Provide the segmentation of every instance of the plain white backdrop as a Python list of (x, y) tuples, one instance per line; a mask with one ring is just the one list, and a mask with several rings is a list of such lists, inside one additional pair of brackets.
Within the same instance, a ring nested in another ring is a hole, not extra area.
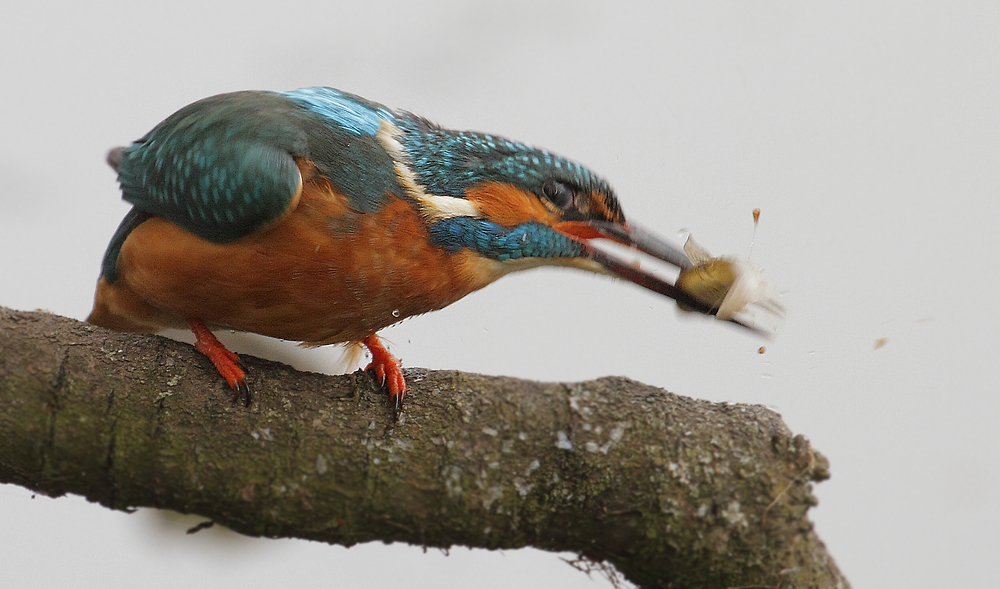
[[(82, 319), (89, 311), (103, 249), (127, 208), (103, 159), (108, 148), (128, 143), (189, 101), (225, 91), (329, 85), (429, 117), (451, 128), (487, 131), (543, 146), (584, 163), (612, 181), (629, 218), (672, 238), (687, 228), (714, 254), (749, 252), (753, 207), (763, 210), (751, 256), (777, 284), (790, 313), (775, 342), (763, 342), (717, 321), (680, 317), (670, 303), (629, 284), (570, 270), (538, 270), (508, 277), (440, 312), (407, 321), (382, 333), (406, 364), (558, 381), (621, 374), (695, 398), (770, 405), (831, 460), (832, 479), (817, 486), (820, 505), (810, 515), (840, 567), (856, 587), (995, 587), (1000, 577), (1000, 398), (996, 366), (1000, 343), (996, 268), (1000, 243), (1000, 4), (993, 2), (617, 2), (520, 0), (508, 2), (222, 2), (178, 0), (153, 4), (108, 1), (8, 3), (0, 18), (0, 305), (27, 310), (39, 308)], [(347, 549), (302, 541), (248, 539), (215, 529), (189, 537), (174, 519), (147, 509), (128, 516), (73, 498), (48, 499), (13, 486), (0, 486), (0, 587), (342, 586), (347, 587), (605, 587), (550, 555), (535, 551), (440, 551), (378, 544)], [(223, 335), (236, 351), (261, 354), (313, 370), (330, 370), (339, 356), (333, 349), (302, 350), (257, 338)]]

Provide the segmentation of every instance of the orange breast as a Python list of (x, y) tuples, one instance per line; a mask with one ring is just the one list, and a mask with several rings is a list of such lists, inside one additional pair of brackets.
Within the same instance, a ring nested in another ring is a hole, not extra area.
[(450, 254), (429, 245), (426, 228), (411, 204), (393, 196), (377, 213), (361, 214), (348, 208), (346, 198), (332, 189), (324, 177), (316, 176), (306, 182), (298, 205), (287, 217), (269, 228), (226, 245), (205, 241), (161, 218), (150, 219), (134, 230), (124, 242), (118, 264), (120, 279), (113, 286), (99, 285), (98, 304), (102, 300), (101, 287), (111, 290), (103, 298), (140, 299), (120, 313), (142, 313), (147, 316), (129, 318), (134, 324), (165, 326), (189, 318), (284, 339), (321, 344), (359, 340), (403, 318), (441, 308), (500, 277), (500, 265), (465, 251)]

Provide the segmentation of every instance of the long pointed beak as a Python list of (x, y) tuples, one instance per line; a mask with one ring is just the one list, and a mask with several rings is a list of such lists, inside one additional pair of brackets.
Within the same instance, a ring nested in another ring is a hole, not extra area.
[[(686, 271), (696, 267), (688, 258), (683, 249), (666, 241), (647, 230), (632, 224), (624, 224), (602, 221), (568, 221), (556, 224), (555, 229), (583, 244), (587, 256), (612, 274), (676, 301), (682, 308), (709, 315), (715, 315), (719, 309), (717, 305), (711, 305), (653, 274), (643, 270), (636, 265), (611, 253), (597, 249), (588, 243), (590, 239), (603, 238), (637, 250)], [(730, 317), (727, 320), (767, 337), (769, 333), (745, 322), (738, 317)]]
[(683, 270), (692, 268), (693, 264), (682, 249), (660, 238), (650, 231), (632, 224), (622, 224), (605, 221), (570, 221), (557, 224), (555, 228), (564, 234), (576, 239), (588, 240), (595, 238), (605, 238), (620, 244), (637, 249), (651, 256), (666, 262)]
[(635, 248), (651, 256), (673, 265), (682, 270), (690, 269), (694, 266), (682, 249), (664, 240), (653, 233), (641, 227), (631, 224), (620, 224), (608, 222), (594, 222), (593, 226), (602, 236), (621, 244)]

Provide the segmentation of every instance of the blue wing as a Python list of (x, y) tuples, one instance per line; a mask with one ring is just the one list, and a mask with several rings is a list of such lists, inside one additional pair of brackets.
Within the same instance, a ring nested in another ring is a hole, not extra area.
[(182, 109), (158, 125), (146, 135), (124, 150), (118, 169), (124, 199), (146, 213), (164, 217), (203, 238), (218, 242), (230, 241), (251, 233), (284, 213), (299, 188), (301, 179), (294, 157), (307, 153), (307, 137), (296, 118), (296, 106), (272, 93), (242, 92), (207, 98)]

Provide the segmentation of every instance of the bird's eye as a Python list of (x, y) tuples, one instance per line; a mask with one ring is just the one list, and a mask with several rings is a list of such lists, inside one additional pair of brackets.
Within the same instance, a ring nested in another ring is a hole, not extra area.
[(564, 210), (568, 208), (573, 204), (574, 192), (572, 188), (563, 182), (553, 179), (549, 179), (544, 182), (541, 188), (542, 195), (559, 208)]

